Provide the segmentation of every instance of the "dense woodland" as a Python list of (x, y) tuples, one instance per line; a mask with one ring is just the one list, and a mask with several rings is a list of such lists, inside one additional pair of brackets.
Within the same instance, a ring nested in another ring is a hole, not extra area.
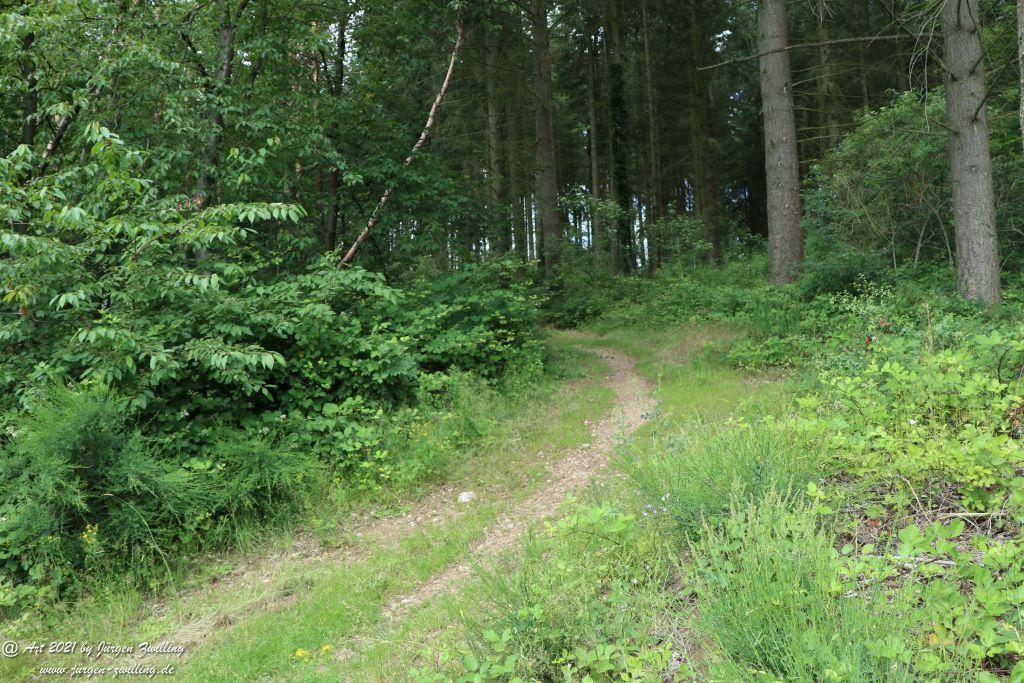
[[(401, 661), (410, 680), (749, 680), (753, 681), (1024, 680), (1024, 541), (1024, 333), (1024, 4), (998, 0), (10, 0), (0, 3), (0, 617), (41, 638), (84, 625), (79, 605), (114, 605), (101, 587), (121, 586), (137, 597), (129, 612), (194, 578), (210, 554), (257, 549), (269, 529), (338, 531), (353, 517), (421, 495), (483, 452), (501, 451), (517, 418), (593, 370), (573, 346), (616, 346), (658, 387), (654, 434), (630, 439), (617, 492), (581, 504), (508, 566), (489, 574), (459, 637)], [(312, 650), (286, 639), (284, 657), (194, 670), (197, 680), (340, 676), (341, 659), (303, 670)], [(28, 676), (12, 658), (6, 677)]]

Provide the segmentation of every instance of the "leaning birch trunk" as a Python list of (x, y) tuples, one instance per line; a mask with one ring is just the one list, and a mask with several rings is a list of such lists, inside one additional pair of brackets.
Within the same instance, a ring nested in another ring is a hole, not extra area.
[(998, 247), (996, 233), (993, 177), (985, 103), (986, 97), (982, 47), (977, 19), (979, 15), (979, 0), (946, 0), (942, 9), (943, 51), (946, 70), (949, 163), (953, 194), (958, 289), (965, 298), (997, 303), (1000, 299), (1000, 281)]
[[(433, 128), (436, 117), (449, 87), (463, 40), (463, 27), (460, 21), (458, 25), (456, 42), (452, 52), (450, 62), (444, 80), (432, 105), (425, 125), (416, 143), (403, 163), (403, 167), (409, 166), (421, 148), (425, 145)], [(389, 200), (394, 190), (394, 184), (387, 187), (370, 217), (365, 227), (355, 240), (345, 255), (339, 262), (337, 268), (345, 268), (353, 259), (372, 229), (379, 223), (382, 212)]]
[(758, 38), (766, 156), (767, 202), (771, 283), (776, 284), (791, 283), (796, 279), (803, 259), (802, 211), (800, 193), (799, 165), (788, 44), (788, 32), (785, 0), (760, 0), (758, 14)]

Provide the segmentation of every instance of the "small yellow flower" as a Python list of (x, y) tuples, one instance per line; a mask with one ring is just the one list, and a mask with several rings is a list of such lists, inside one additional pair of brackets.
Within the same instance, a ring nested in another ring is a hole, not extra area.
[(298, 648), (295, 653), (295, 657), (298, 658), (303, 658), (308, 656), (309, 652), (306, 650), (302, 648)]
[(324, 644), (321, 649), (321, 654), (325, 654), (329, 652), (332, 649), (330, 645)]

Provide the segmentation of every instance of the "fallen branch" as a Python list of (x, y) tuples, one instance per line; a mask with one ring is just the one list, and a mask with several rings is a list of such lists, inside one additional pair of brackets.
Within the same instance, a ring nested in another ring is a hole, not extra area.
[[(463, 26), (460, 20), (457, 26), (457, 36), (446, 75), (430, 110), (425, 126), (413, 148), (403, 163), (403, 167), (408, 167), (412, 162), (416, 154), (425, 144), (434, 126), (436, 115), (443, 101), (449, 87), (463, 40)], [(380, 220), (381, 213), (388, 202), (395, 188), (394, 184), (390, 184), (385, 190), (366, 225), (339, 263), (337, 268), (344, 268), (351, 262), (363, 242)]]
[(902, 35), (891, 35), (887, 36), (875, 36), (865, 37), (843, 38), (824, 41), (792, 45), (752, 55), (730, 59), (713, 65), (698, 67), (698, 71), (710, 70), (733, 64), (755, 60), (768, 55), (800, 49), (809, 49), (842, 44), (888, 40), (905, 40), (911, 36)]

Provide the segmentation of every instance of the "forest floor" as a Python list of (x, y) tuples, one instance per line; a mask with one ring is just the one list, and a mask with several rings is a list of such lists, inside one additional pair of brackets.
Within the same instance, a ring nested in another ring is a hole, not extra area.
[[(75, 624), (75, 639), (113, 643), (163, 642), (184, 647), (185, 655), (96, 660), (89, 665), (174, 667), (176, 681), (287, 680), (408, 681), (411, 666), (429, 670), (440, 643), (457, 641), (463, 619), (477, 608), (473, 586), (480, 581), (480, 569), (492, 565), (495, 556), (514, 557), (522, 538), (544, 519), (557, 514), (565, 501), (614, 488), (615, 470), (607, 467), (617, 454), (643, 445), (670, 421), (699, 417), (724, 420), (742, 400), (772, 392), (774, 383), (698, 360), (703, 350), (727, 338), (728, 331), (702, 327), (668, 332), (617, 331), (603, 336), (556, 332), (552, 344), (591, 351), (577, 356), (583, 377), (563, 383), (546, 404), (526, 406), (514, 419), (505, 439), (478, 452), (444, 482), (393, 510), (363, 514), (331, 539), (308, 532), (264, 552), (220, 556), (220, 571), (157, 601), (139, 597), (86, 604), (65, 618), (65, 625)], [(21, 657), (0, 662), (0, 676), (5, 680), (33, 679), (32, 668), (73, 662)], [(37, 635), (49, 641), (58, 627), (50, 623)]]

